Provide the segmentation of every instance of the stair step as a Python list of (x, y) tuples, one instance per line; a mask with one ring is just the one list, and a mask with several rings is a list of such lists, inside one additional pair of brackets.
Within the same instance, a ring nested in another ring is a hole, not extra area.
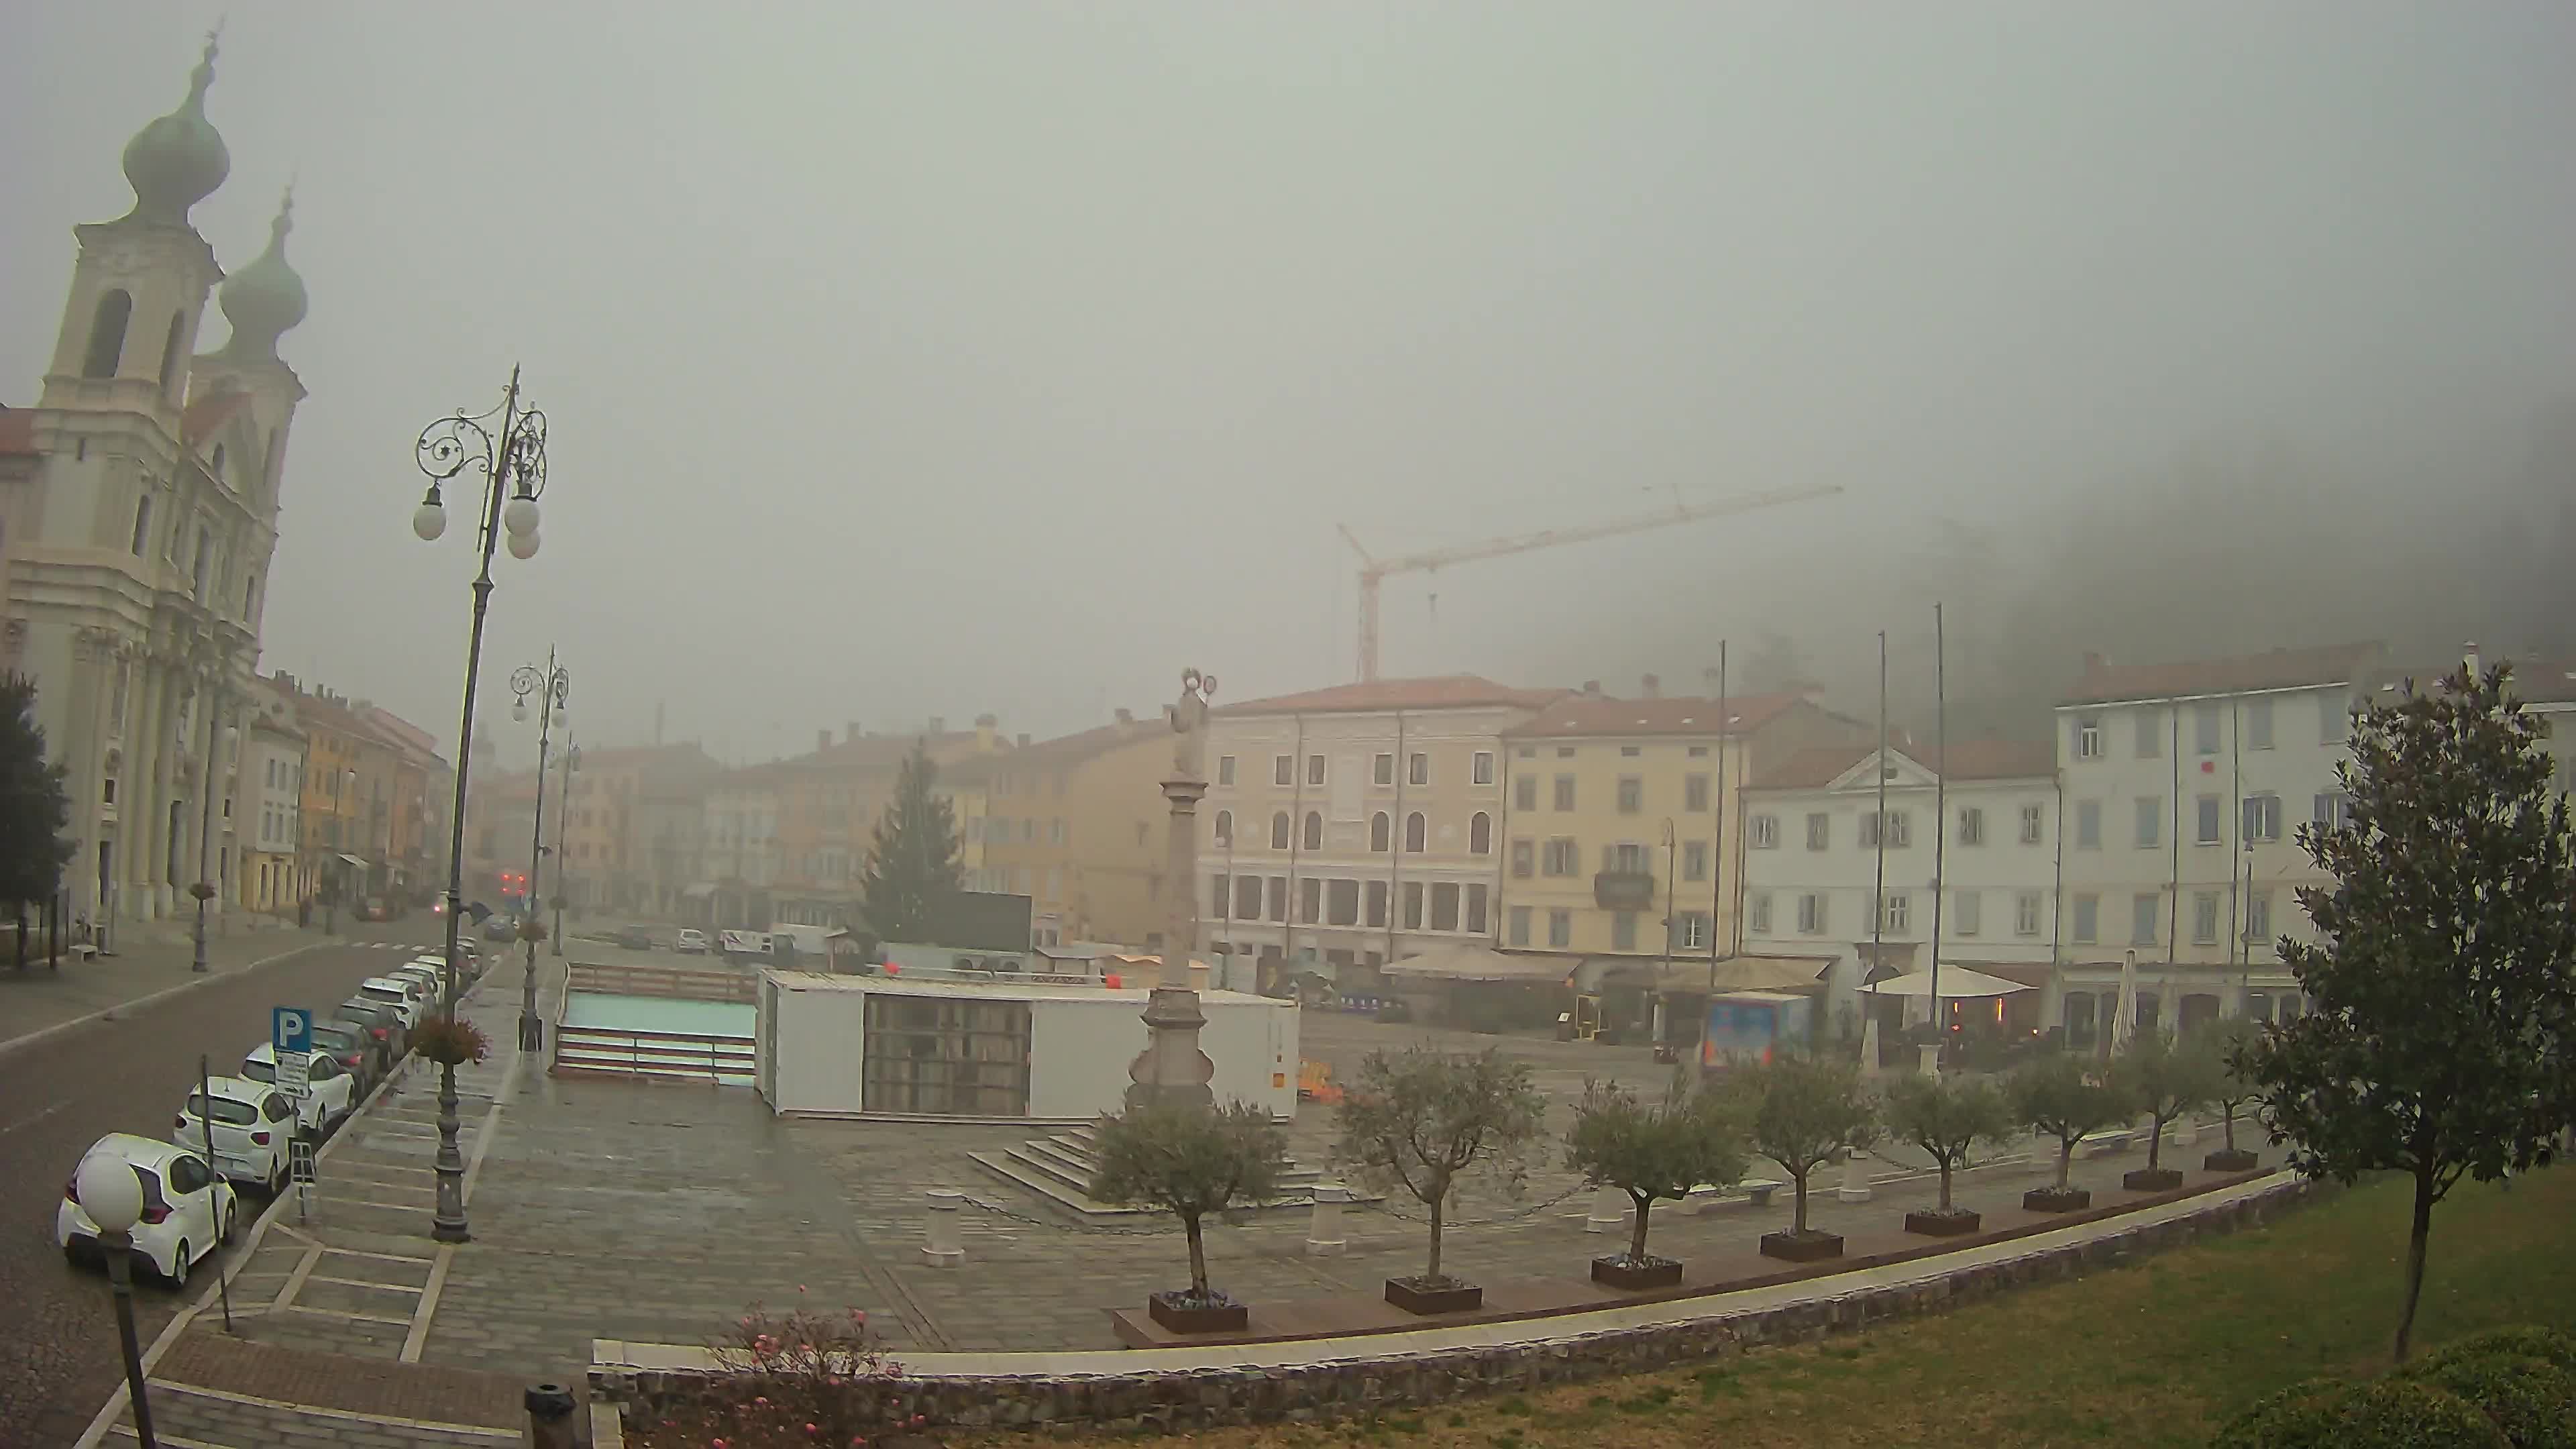
[[(1020, 1186), (1075, 1214), (1088, 1218), (1152, 1217), (1163, 1214), (1160, 1208), (1098, 1203), (1082, 1191), (1087, 1184), (1070, 1183), (1058, 1174), (1037, 1167), (1011, 1149), (1002, 1152), (970, 1151), (969, 1158), (994, 1174)], [(1285, 1187), (1280, 1198), (1240, 1211), (1275, 1211), (1312, 1207), (1312, 1182)], [(1378, 1199), (1370, 1195), (1356, 1195), (1355, 1200), (1373, 1201)]]

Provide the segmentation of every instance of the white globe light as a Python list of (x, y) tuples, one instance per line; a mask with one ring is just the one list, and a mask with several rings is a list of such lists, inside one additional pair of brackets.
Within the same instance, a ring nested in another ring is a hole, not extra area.
[(514, 536), (535, 534), (540, 522), (539, 506), (533, 497), (521, 496), (510, 500), (504, 507), (503, 518), (505, 529)]
[(512, 709), (513, 720), (523, 722), (527, 716), (526, 703), (523, 697), (514, 702)]
[(523, 561), (531, 558), (538, 552), (540, 541), (538, 533), (532, 529), (524, 532), (511, 532), (507, 542), (508, 550), (513, 557)]
[(74, 1184), (81, 1209), (102, 1232), (120, 1232), (130, 1230), (140, 1218), (143, 1210), (143, 1189), (133, 1165), (112, 1156), (96, 1155), (85, 1158), (76, 1171)]
[(446, 521), (443, 507), (435, 501), (424, 501), (416, 510), (411, 524), (417, 537), (424, 542), (434, 542), (443, 535)]

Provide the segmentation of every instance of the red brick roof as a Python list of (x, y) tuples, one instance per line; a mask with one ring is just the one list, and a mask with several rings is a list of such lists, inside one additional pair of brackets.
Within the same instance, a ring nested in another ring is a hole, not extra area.
[[(1623, 699), (1575, 694), (1548, 704), (1537, 716), (1503, 732), (1509, 738), (1668, 736), (1714, 736), (1720, 733), (1720, 701), (1702, 697), (1661, 697), (1650, 699)], [(1803, 692), (1784, 692), (1730, 697), (1724, 702), (1728, 721), (1724, 733), (1743, 734), (1760, 729), (1808, 699)]]
[(2384, 647), (2374, 641), (2314, 648), (2272, 650), (2265, 653), (2231, 658), (2138, 665), (2116, 665), (2097, 655), (2087, 655), (2084, 673), (2061, 703), (2068, 706), (2166, 699), (2361, 682), (2372, 675)]
[(1144, 718), (1128, 723), (1115, 723), (987, 755), (980, 755), (941, 767), (940, 778), (955, 783), (980, 781), (1005, 771), (1058, 768), (1077, 764), (1139, 740), (1172, 738), (1166, 723), (1159, 719)]
[[(2576, 660), (2519, 659), (2488, 654), (2481, 658), (2481, 668), (2492, 669), (2499, 661), (2513, 665), (2508, 694), (2527, 703), (2563, 703), (2576, 701)], [(2441, 682), (2461, 668), (2462, 660), (2413, 668), (2382, 667), (2372, 679), (2371, 696), (2384, 704), (2399, 694), (2409, 679), (2420, 693), (2436, 690)]]
[[(1947, 778), (1953, 781), (2047, 778), (2055, 774), (2054, 744), (1988, 739), (1952, 741), (1943, 752), (1927, 746), (1912, 749), (1891, 740), (1890, 754), (1932, 769), (1936, 753), (1945, 757)], [(1748, 789), (1815, 789), (1831, 783), (1876, 753), (1876, 745), (1817, 747), (1790, 756), (1773, 767), (1761, 771)]]
[(1462, 674), (1346, 684), (1221, 706), (1214, 712), (1226, 715), (1265, 715), (1299, 713), (1357, 713), (1499, 706), (1538, 709), (1567, 694), (1563, 689), (1519, 689), (1476, 676)]

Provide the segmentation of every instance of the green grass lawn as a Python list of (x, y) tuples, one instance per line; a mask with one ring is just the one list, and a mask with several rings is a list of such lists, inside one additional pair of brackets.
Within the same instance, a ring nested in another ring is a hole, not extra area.
[[(1954, 1445), (1966, 1449), (2051, 1445), (2195, 1446), (2250, 1400), (2316, 1374), (2367, 1375), (2385, 1368), (2399, 1304), (2410, 1184), (2388, 1179), (2346, 1192), (2257, 1229), (2082, 1278), (2007, 1294), (1948, 1314), (1915, 1319), (1792, 1349), (1760, 1350), (1703, 1367), (1391, 1415), (1374, 1423), (1216, 1431), (1182, 1437), (1249, 1449), (1311, 1449), (1343, 1443), (1481, 1449), (1640, 1449), (1688, 1445)], [(2415, 1341), (2420, 1352), (2478, 1328), (2526, 1321), (2576, 1329), (2576, 1167), (2557, 1167), (2517, 1181), (2512, 1190), (2464, 1182), (2437, 1211)]]

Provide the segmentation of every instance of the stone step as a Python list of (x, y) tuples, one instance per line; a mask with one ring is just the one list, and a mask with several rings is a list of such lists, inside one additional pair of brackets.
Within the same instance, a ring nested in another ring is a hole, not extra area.
[[(1078, 1191), (1088, 1184), (1097, 1166), (1096, 1154), (1069, 1140), (1069, 1133), (1042, 1139), (1034, 1139), (1004, 1150), (1005, 1154), (1025, 1167), (1041, 1172)], [(1319, 1170), (1290, 1160), (1283, 1168), (1278, 1179), (1282, 1188), (1309, 1188), (1323, 1176)]]
[[(975, 1151), (968, 1154), (979, 1166), (1085, 1218), (1153, 1215), (1158, 1209), (1098, 1203), (1087, 1195), (1091, 1169), (1088, 1163), (1077, 1165), (1059, 1148), (1044, 1152), (1030, 1151), (1047, 1145), (1036, 1141), (998, 1151)], [(1311, 1206), (1314, 1187), (1322, 1180), (1320, 1172), (1292, 1161), (1282, 1170), (1279, 1196), (1250, 1210), (1258, 1211)], [(1355, 1193), (1354, 1201), (1375, 1201), (1376, 1196)]]

